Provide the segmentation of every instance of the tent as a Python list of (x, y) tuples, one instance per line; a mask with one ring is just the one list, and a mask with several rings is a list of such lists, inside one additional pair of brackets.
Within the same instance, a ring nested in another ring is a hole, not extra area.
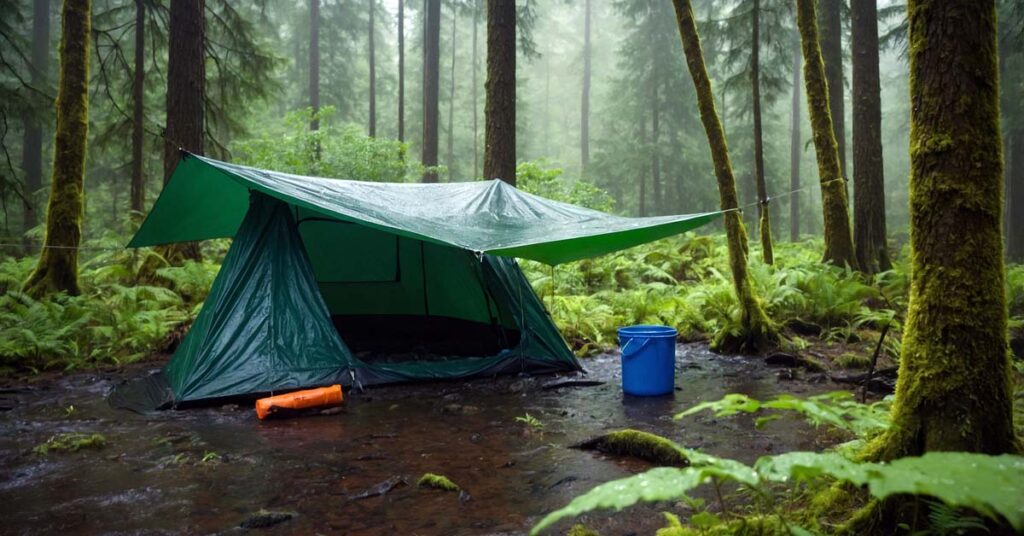
[(111, 397), (116, 406), (155, 406), (266, 393), (337, 383), (360, 386), (392, 382), (460, 378), (511, 372), (580, 371), (580, 366), (520, 270), (515, 258), (531, 259), (552, 265), (607, 253), (690, 230), (715, 219), (720, 213), (640, 218), (624, 218), (527, 194), (499, 180), (440, 184), (376, 183), (299, 176), (235, 165), (183, 152), (181, 161), (129, 247), (141, 247), (233, 236), (232, 244), (195, 323), (163, 371), (141, 385), (125, 387)]

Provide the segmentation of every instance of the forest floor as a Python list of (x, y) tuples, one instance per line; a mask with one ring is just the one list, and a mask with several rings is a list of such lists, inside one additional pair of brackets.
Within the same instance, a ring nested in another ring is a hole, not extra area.
[[(5, 504), (4, 532), (40, 534), (70, 530), (80, 533), (216, 533), (245, 531), (241, 526), (268, 524), (266, 534), (333, 532), (368, 534), (521, 534), (541, 517), (597, 484), (644, 470), (645, 463), (571, 449), (566, 446), (608, 431), (628, 427), (660, 434), (689, 447), (750, 463), (762, 455), (795, 450), (821, 450), (840, 439), (815, 430), (796, 417), (787, 417), (756, 430), (752, 415), (716, 420), (709, 412), (675, 422), (671, 415), (695, 404), (738, 392), (761, 400), (784, 392), (804, 396), (850, 387), (832, 383), (824, 373), (768, 365), (762, 358), (715, 355), (702, 342), (677, 346), (676, 393), (666, 397), (636, 398), (621, 394), (619, 357), (611, 352), (584, 360), (588, 379), (605, 382), (597, 386), (545, 388), (566, 376), (511, 376), (470, 381), (390, 386), (348, 393), (342, 411), (333, 414), (258, 422), (251, 407), (231, 405), (140, 415), (110, 408), (104, 395), (119, 382), (149, 373), (162, 363), (154, 360), (118, 370), (38, 376), (27, 388), (22, 382), (0, 392), (0, 503)], [(590, 514), (583, 521), (603, 534), (650, 533), (663, 524), (661, 510), (680, 510), (681, 505), (637, 506), (618, 514)], [(100, 448), (42, 454), (33, 451), (56, 433), (103, 434), (106, 444)], [(446, 475), (468, 493), (462, 494), (416, 488), (416, 480), (426, 472)], [(357, 495), (390, 489), (387, 493), (357, 500)], [(516, 419), (528, 414), (538, 421), (532, 426)]]

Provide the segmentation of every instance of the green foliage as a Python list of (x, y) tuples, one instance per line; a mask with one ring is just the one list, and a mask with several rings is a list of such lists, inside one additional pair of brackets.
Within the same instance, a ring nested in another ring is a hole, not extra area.
[(959, 452), (931, 452), (919, 457), (900, 458), (890, 463), (856, 463), (836, 453), (791, 452), (775, 456), (761, 457), (752, 468), (736, 461), (704, 456), (690, 456), (694, 466), (683, 468), (659, 467), (641, 474), (603, 484), (574, 499), (566, 506), (548, 515), (533, 528), (530, 534), (537, 534), (558, 520), (598, 509), (620, 509), (642, 502), (676, 501), (703, 484), (719, 480), (732, 481), (762, 494), (770, 492), (770, 485), (815, 480), (824, 478), (866, 487), (871, 495), (878, 499), (904, 494), (934, 497), (949, 506), (969, 508), (996, 521), (1004, 520), (1018, 530), (1024, 529), (1024, 509), (1019, 500), (1024, 492), (1024, 457), (1009, 455), (994, 456)]
[(543, 428), (544, 424), (540, 420), (528, 413), (524, 415), (515, 417), (515, 421), (523, 423), (535, 430), (539, 430)]
[(774, 399), (762, 402), (741, 394), (729, 394), (719, 400), (701, 403), (677, 414), (674, 418), (679, 419), (707, 410), (713, 411), (716, 417), (726, 417), (742, 413), (754, 414), (766, 410), (777, 411), (758, 418), (755, 424), (759, 427), (780, 417), (778, 412), (782, 411), (798, 413), (815, 426), (827, 425), (850, 433), (860, 438), (868, 437), (884, 430), (889, 426), (889, 407), (892, 399), (887, 398), (869, 405), (856, 402), (852, 393), (840, 390), (803, 399), (786, 394), (777, 395)]
[(689, 462), (688, 453), (673, 442), (665, 438), (651, 433), (630, 429), (624, 429), (611, 432), (577, 445), (576, 447), (588, 450), (597, 450), (601, 452), (622, 456), (632, 456), (656, 464), (666, 466), (686, 466)]
[(582, 180), (570, 181), (563, 177), (563, 169), (547, 167), (546, 161), (529, 161), (518, 164), (516, 168), (516, 175), (517, 187), (523, 191), (551, 199), (606, 212), (611, 212), (614, 205), (614, 199), (604, 190)]
[(418, 480), (417, 485), (420, 487), (425, 487), (448, 491), (458, 492), (462, 489), (451, 480), (444, 476), (431, 473), (426, 473)]
[(106, 446), (106, 438), (101, 434), (66, 433), (55, 435), (44, 443), (34, 448), (33, 452), (40, 455), (46, 455), (53, 451), (70, 452), (74, 452), (85, 449), (100, 449)]
[[(360, 126), (352, 125), (338, 127), (329, 122), (335, 111), (332, 107), (325, 107), (315, 114), (309, 108), (285, 115), (284, 132), (268, 132), (262, 137), (238, 141), (233, 144), (238, 163), (266, 169), (303, 175), (377, 182), (404, 182), (418, 179), (425, 169), (407, 157), (408, 145), (394, 140), (367, 137)], [(309, 130), (309, 123), (314, 117), (321, 121), (320, 130)]]

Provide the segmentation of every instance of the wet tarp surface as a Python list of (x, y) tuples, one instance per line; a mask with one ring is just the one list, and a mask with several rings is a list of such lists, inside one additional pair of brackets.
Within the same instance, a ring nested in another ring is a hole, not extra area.
[(716, 219), (721, 212), (640, 218), (621, 217), (527, 194), (497, 180), (474, 182), (426, 184), (412, 183), (375, 183), (299, 176), (240, 166), (185, 153), (164, 191), (129, 246), (137, 247), (234, 236), (248, 208), (250, 190), (256, 190), (307, 211), (411, 238), (497, 256), (526, 258), (553, 265), (612, 252), (694, 229)]

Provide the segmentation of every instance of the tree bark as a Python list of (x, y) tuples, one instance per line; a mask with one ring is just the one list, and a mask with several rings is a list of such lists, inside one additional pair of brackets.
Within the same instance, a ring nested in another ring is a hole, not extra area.
[(1006, 159), (1010, 166), (1008, 175), (1007, 202), (1008, 211), (1006, 218), (1010, 232), (1007, 237), (1007, 257), (1010, 262), (1024, 262), (1024, 129), (1018, 128), (1010, 131), (1008, 136), (1010, 153)]
[(132, 91), (133, 99), (132, 148), (130, 197), (130, 209), (139, 215), (145, 210), (145, 186), (143, 170), (144, 128), (145, 32), (145, 0), (135, 0), (136, 15), (135, 20), (135, 36), (134, 67)]
[[(205, 58), (205, 0), (171, 0), (169, 18), (166, 108), (167, 112), (164, 159), (164, 185), (168, 182), (181, 157), (182, 150), (199, 155), (203, 154), (204, 140)], [(199, 244), (193, 242), (168, 246), (163, 252), (165, 259), (172, 264), (178, 264), (185, 260), (201, 260)]]
[(83, 194), (88, 123), (89, 47), (91, 20), (91, 0), (81, 0), (76, 2), (64, 1), (61, 14), (60, 79), (56, 107), (56, 129), (52, 180), (48, 207), (44, 248), (40, 255), (37, 266), (24, 285), (24, 292), (36, 298), (60, 292), (76, 295), (80, 294), (78, 279), (78, 248), (80, 244), (84, 202)]
[(800, 165), (802, 148), (801, 131), (800, 96), (800, 74), (802, 59), (799, 40), (796, 40), (793, 61), (791, 111), (790, 183), (791, 194), (789, 199), (790, 207), (790, 240), (794, 242), (800, 239), (800, 201), (802, 193), (797, 191), (801, 186), (801, 174)]
[(825, 249), (824, 260), (840, 266), (848, 265), (856, 269), (857, 265), (850, 226), (845, 184), (840, 166), (839, 152), (833, 128), (829, 105), (829, 96), (822, 57), (818, 42), (818, 34), (815, 15), (815, 0), (797, 0), (797, 14), (804, 61), (804, 74), (809, 112), (818, 164), (822, 195)]
[(398, 0), (398, 87), (398, 139), (401, 143), (405, 141), (405, 49), (404, 12), (404, 0)]
[[(319, 130), (319, 120), (316, 116), (320, 107), (320, 86), (319, 74), (320, 60), (319, 45), (320, 21), (320, 0), (310, 0), (309, 4), (310, 8), (310, 32), (309, 55), (309, 98), (310, 106), (314, 115), (310, 124), (310, 129), (313, 131)], [(319, 154), (319, 148), (317, 148), (317, 154)]]
[[(650, 169), (641, 158), (638, 172), (639, 184), (638, 203), (639, 217), (644, 217), (648, 216), (646, 188), (647, 178)], [(647, 137), (646, 118), (643, 114), (639, 115), (638, 131), (641, 147), (647, 147)]]
[(447, 150), (446, 163), (448, 174), (448, 182), (454, 181), (454, 106), (456, 81), (455, 76), (456, 50), (456, 35), (457, 9), (453, 6), (452, 10), (451, 33), (450, 78), (447, 126)]
[[(25, 197), (28, 201), (23, 203), (23, 232), (27, 233), (38, 224), (37, 201), (38, 193), (42, 186), (42, 129), (37, 118), (30, 114), (26, 114), (24, 124), (22, 167), (25, 173)], [(50, 30), (50, 7), (49, 0), (33, 0), (33, 11), (31, 57), (31, 85), (39, 89), (45, 82), (48, 69)], [(31, 241), (25, 236), (22, 242), (27, 249), (31, 248)]]
[(440, 0), (425, 0), (425, 32), (423, 82), (423, 126), (421, 159), (422, 165), (430, 169), (424, 173), (422, 181), (430, 183), (439, 181), (435, 168), (438, 163), (438, 129), (439, 67), (440, 23)]
[[(892, 426), (867, 447), (866, 459), (887, 460), (934, 451), (962, 451), (995, 454), (1015, 452), (1019, 447), (1014, 437), (1001, 228), (1002, 148), (1000, 141), (995, 2), (991, 0), (909, 0), (909, 28), (911, 121), (910, 150), (911, 287), (896, 393), (891, 412)], [(885, 533), (902, 520), (915, 517), (914, 506), (897, 500), (883, 502), (880, 515), (861, 516), (869, 526), (855, 528), (852, 533)]]
[(375, 49), (375, 22), (376, 0), (368, 0), (369, 11), (368, 22), (369, 88), (368, 133), (369, 137), (376, 137), (376, 72)]
[(653, 192), (652, 208), (655, 215), (663, 213), (663, 194), (661, 180), (661, 169), (658, 149), (660, 138), (660, 109), (659, 111), (657, 76), (655, 75), (651, 85), (652, 89), (651, 102), (651, 133), (650, 154), (651, 180), (652, 180)]
[(762, 257), (764, 262), (769, 265), (773, 264), (774, 260), (771, 229), (770, 214), (768, 207), (768, 196), (765, 177), (764, 164), (760, 85), (760, 69), (759, 64), (760, 42), (760, 0), (753, 0), (752, 19), (751, 76), (754, 141), (755, 175), (758, 200), (758, 212), (760, 239), (762, 247)]
[(858, 263), (862, 271), (871, 274), (891, 269), (886, 240), (885, 192), (881, 135), (881, 102), (879, 72), (879, 47), (876, 0), (858, 0), (851, 3), (853, 64), (853, 142), (854, 218), (854, 239)]
[(842, 42), (842, 6), (843, 0), (818, 0), (819, 5), (818, 22), (821, 53), (825, 68), (825, 77), (827, 82), (831, 115), (833, 123), (833, 130), (838, 146), (840, 164), (843, 178), (848, 177), (846, 161), (845, 130), (844, 76)]
[(580, 134), (581, 154), (581, 174), (585, 176), (590, 159), (589, 140), (589, 128), (592, 57), (591, 32), (592, 21), (591, 16), (592, 7), (591, 0), (585, 0), (584, 44), (583, 49), (583, 74), (581, 104), (581, 130)]
[(478, 35), (480, 8), (480, 0), (474, 0), (473, 32), (472, 37), (472, 95), (473, 145), (473, 156), (474, 160), (473, 177), (475, 179), (480, 177), (479, 151), (479, 133), (478, 116), (479, 106), (478, 97), (479, 93), (478, 82), (479, 73), (478, 44)]
[(748, 273), (747, 258), (747, 236), (738, 210), (738, 200), (735, 182), (724, 132), (717, 113), (710, 79), (707, 72), (690, 0), (673, 0), (680, 35), (689, 71), (695, 87), (701, 119), (709, 142), (719, 189), (722, 210), (729, 210), (723, 216), (726, 228), (729, 257), (734, 286), (741, 312), (741, 331), (724, 330), (715, 336), (712, 347), (724, 351), (743, 351), (755, 353), (777, 342), (778, 334), (766, 314)]
[(516, 185), (516, 11), (515, 0), (487, 0), (487, 77), (486, 82), (484, 179), (498, 178), (512, 185)]

